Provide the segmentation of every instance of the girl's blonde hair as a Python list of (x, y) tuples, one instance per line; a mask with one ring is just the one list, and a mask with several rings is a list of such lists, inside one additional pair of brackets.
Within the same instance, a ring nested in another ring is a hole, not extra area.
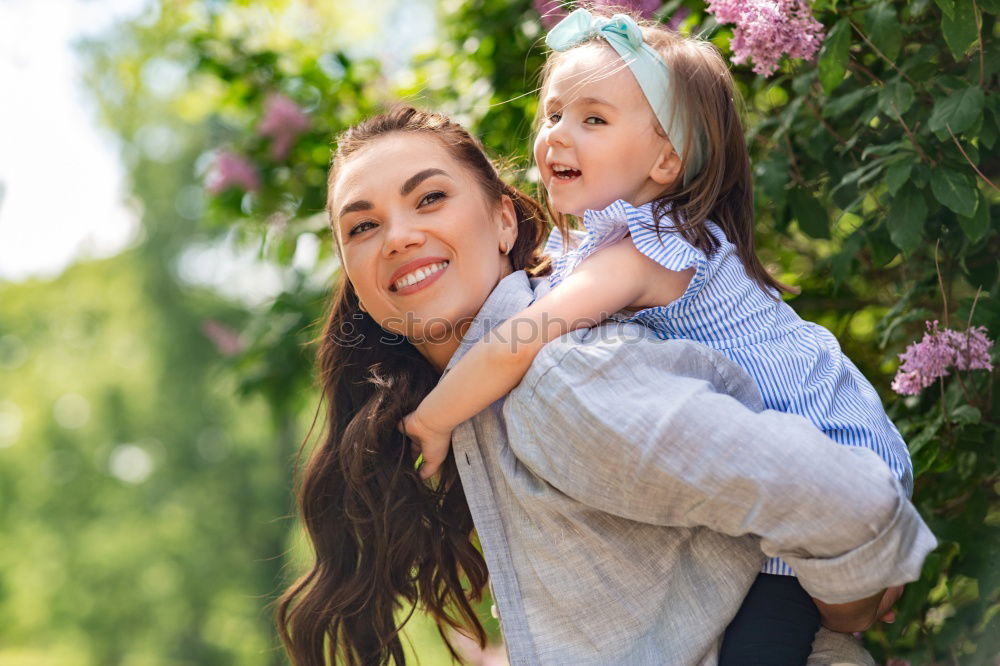
[[(796, 289), (783, 284), (770, 275), (756, 255), (753, 231), (754, 211), (751, 171), (734, 83), (728, 67), (717, 48), (704, 40), (680, 35), (657, 22), (645, 21), (633, 16), (642, 31), (645, 42), (659, 53), (669, 70), (674, 108), (670, 110), (672, 123), (679, 121), (686, 128), (684, 144), (678, 152), (682, 157), (681, 176), (655, 200), (653, 207), (654, 229), (658, 235), (675, 232), (710, 257), (721, 245), (704, 223), (712, 219), (735, 246), (747, 274), (769, 295), (773, 290), (796, 293)], [(566, 51), (552, 53), (542, 68), (541, 95), (544, 99), (555, 64), (578, 48), (603, 41), (599, 36)], [(565, 215), (549, 210), (564, 239), (569, 239), (569, 224)], [(594, 15), (607, 16), (628, 11), (602, 7), (589, 9)], [(661, 222), (668, 213), (673, 220), (672, 229)], [(653, 117), (654, 128), (663, 136), (663, 130)]]

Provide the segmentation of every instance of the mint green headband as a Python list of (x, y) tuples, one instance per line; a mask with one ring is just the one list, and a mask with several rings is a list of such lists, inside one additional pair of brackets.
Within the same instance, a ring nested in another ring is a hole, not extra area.
[[(612, 18), (595, 17), (585, 9), (581, 8), (574, 11), (556, 25), (547, 35), (546, 44), (554, 51), (566, 51), (594, 37), (603, 38), (621, 57), (628, 66), (678, 155), (682, 157), (686, 131), (681, 120), (671, 117), (670, 74), (666, 64), (657, 52), (644, 42), (640, 28), (630, 16), (616, 13)], [(685, 174), (685, 182), (700, 169), (700, 147), (697, 141), (693, 143), (693, 153)]]

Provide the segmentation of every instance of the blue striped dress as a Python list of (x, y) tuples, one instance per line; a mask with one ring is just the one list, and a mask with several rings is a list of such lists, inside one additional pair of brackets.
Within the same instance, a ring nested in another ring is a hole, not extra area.
[[(589, 255), (629, 235), (639, 251), (670, 270), (679, 271), (695, 266), (695, 273), (682, 297), (668, 304), (613, 316), (616, 320), (642, 323), (663, 339), (684, 339), (699, 342), (720, 352), (746, 370), (757, 383), (767, 408), (804, 416), (839, 444), (869, 448), (878, 454), (895, 473), (908, 493), (912, 493), (912, 466), (905, 442), (885, 413), (875, 389), (844, 354), (834, 336), (822, 326), (802, 320), (789, 305), (768, 295), (746, 274), (735, 247), (714, 222), (705, 223), (721, 245), (711, 258), (684, 240), (680, 234), (667, 231), (657, 238), (650, 204), (636, 208), (620, 200), (601, 211), (586, 211), (583, 222), (586, 231), (576, 231), (566, 251), (559, 230), (554, 229), (544, 248), (554, 258), (550, 284), (554, 287)], [(774, 557), (762, 569), (764, 573), (795, 575), (786, 563)], [(665, 230), (672, 228), (670, 218), (660, 221)]]

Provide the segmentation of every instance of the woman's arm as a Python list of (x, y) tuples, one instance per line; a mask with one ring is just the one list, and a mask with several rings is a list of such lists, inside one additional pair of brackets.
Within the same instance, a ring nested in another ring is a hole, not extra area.
[(520, 313), (498, 326), (472, 348), (442, 379), (413, 413), (404, 418), (403, 427), (423, 454), (422, 477), (427, 478), (435, 473), (446, 457), (453, 429), (505, 395), (519, 383), (542, 347), (548, 342), (572, 330), (595, 326), (612, 314), (628, 306), (663, 305), (678, 297), (685, 289), (693, 271), (676, 272), (663, 268), (637, 250), (627, 237), (584, 260), (578, 268), (547, 294)]

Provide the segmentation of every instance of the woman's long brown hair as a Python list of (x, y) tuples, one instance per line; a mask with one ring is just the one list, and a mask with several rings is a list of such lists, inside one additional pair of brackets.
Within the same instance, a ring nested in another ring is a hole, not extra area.
[[(485, 646), (486, 634), (471, 605), (480, 598), (487, 579), (486, 564), (472, 541), (473, 522), (451, 454), (442, 468), (439, 483), (433, 488), (423, 483), (415, 471), (409, 444), (396, 427), (403, 416), (414, 409), (435, 384), (439, 374), (404, 338), (387, 333), (361, 308), (353, 286), (342, 278), (318, 343), (317, 367), (327, 414), (323, 432), (303, 471), (298, 498), (301, 517), (316, 554), (312, 568), (284, 592), (277, 605), (275, 623), (295, 666), (319, 666), (338, 662), (358, 666), (406, 663), (399, 631), (416, 608), (430, 613), (453, 656), (458, 656), (446, 637), (448, 626), (470, 634)], [(517, 215), (518, 236), (509, 255), (513, 267), (538, 275), (548, 270), (548, 260), (537, 251), (546, 229), (544, 212), (537, 202), (502, 181), (480, 144), (461, 127), (440, 115), (401, 106), (357, 125), (340, 136), (329, 179), (331, 193), (338, 169), (357, 150), (392, 133), (417, 133), (435, 137), (477, 178), (487, 202), (499, 202), (505, 194), (513, 200)]]
[[(663, 233), (676, 233), (710, 257), (721, 246), (704, 223), (708, 220), (715, 222), (735, 246), (746, 273), (767, 293), (773, 295), (771, 291), (798, 293), (797, 289), (783, 284), (770, 275), (756, 254), (754, 235), (754, 208), (751, 168), (738, 102), (739, 98), (729, 69), (717, 48), (709, 42), (680, 35), (659, 23), (635, 18), (642, 31), (644, 40), (660, 54), (668, 68), (673, 102), (672, 117), (686, 126), (685, 145), (680, 147), (682, 178), (678, 178), (653, 202), (654, 229), (661, 238)], [(541, 91), (543, 100), (554, 65), (569, 52), (554, 52), (543, 66)], [(570, 239), (566, 217), (553, 212), (552, 216), (564, 239)], [(613, 13), (630, 13), (626, 8), (594, 7), (589, 9), (596, 15), (609, 16)], [(582, 44), (602, 43), (602, 39), (596, 37)], [(673, 221), (670, 227), (662, 222), (668, 217)], [(655, 129), (662, 135), (662, 128), (654, 122)]]

